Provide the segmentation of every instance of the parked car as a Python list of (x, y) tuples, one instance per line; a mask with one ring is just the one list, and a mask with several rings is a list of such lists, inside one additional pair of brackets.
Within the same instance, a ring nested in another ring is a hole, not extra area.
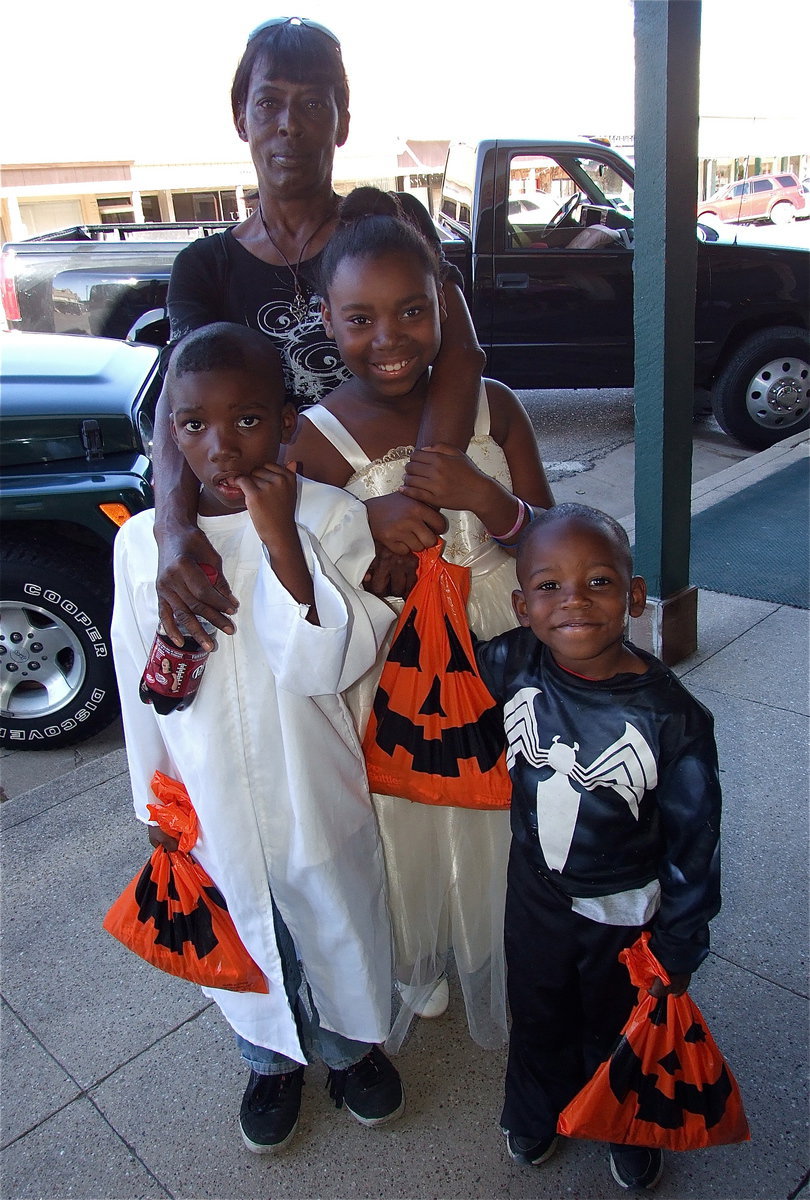
[(98, 733), (118, 715), (119, 706), (110, 642), (112, 599), (112, 544), (117, 530), (129, 516), (152, 505), (151, 466), (152, 419), (160, 388), (159, 349), (118, 340), (39, 333), (1, 333), (2, 432), (0, 442), (0, 518), (2, 530), (0, 593), (0, 745), (32, 751), (67, 746)]
[(553, 217), (559, 208), (560, 201), (548, 193), (538, 192), (531, 195), (510, 195), (508, 206), (508, 218), (512, 224), (545, 226)]
[(798, 178), (791, 173), (775, 175), (758, 175), (734, 182), (719, 190), (710, 198), (699, 205), (698, 221), (708, 216), (730, 223), (740, 223), (752, 221), (769, 221), (776, 225), (789, 222), (804, 211), (806, 204), (804, 192)]

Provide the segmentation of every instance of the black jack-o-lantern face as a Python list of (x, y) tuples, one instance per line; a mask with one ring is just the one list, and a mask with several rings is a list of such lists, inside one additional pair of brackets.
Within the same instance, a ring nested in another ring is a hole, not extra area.
[[(501, 712), (477, 673), (465, 611), (466, 594), (454, 574), (465, 570), (441, 561), (431, 564), (432, 573), (420, 578), (401, 617), (378, 688), (364, 744), (371, 789), (428, 803), (453, 804), (482, 808), (507, 808), (510, 791), (504, 756), (505, 738)], [(439, 571), (446, 572), (456, 590), (451, 604), (443, 592)]]
[[(213, 929), (211, 911), (199, 896), (191, 909), (186, 912), (170, 874), (164, 889), (154, 877), (152, 859), (144, 867), (136, 885), (134, 894), (138, 909), (138, 919), (143, 925), (151, 922), (154, 930), (154, 946), (163, 948), (171, 954), (184, 955), (187, 942), (192, 947), (198, 959), (202, 959), (218, 945)], [(227, 907), (221, 893), (212, 885), (203, 889), (211, 904), (225, 911)]]
[[(381, 686), (373, 703), (377, 722), (377, 745), (392, 757), (399, 746), (411, 760), (411, 770), (456, 779), (464, 773), (474, 776), (493, 768), (504, 748), (503, 724), (497, 707), (481, 683), (448, 618), (444, 617), (446, 639), (421, 640), (416, 627), (417, 613), (413, 611), (392, 645), (388, 661), (399, 663), (400, 692), (407, 676), (402, 673), (406, 667), (415, 673), (409, 684), (415, 703), (408, 715), (394, 710), (397, 695), (388, 695)], [(474, 716), (469, 717), (471, 700), (475, 705)]]
[(638, 989), (638, 1000), (612, 1053), (559, 1115), (558, 1129), (566, 1136), (681, 1151), (749, 1141), (750, 1133), (739, 1088), (689, 992), (655, 999), (649, 990), (656, 978), (665, 980), (667, 972), (649, 947), (651, 932), (645, 929), (635, 943), (619, 953), (619, 960), (627, 967), (632, 985)]
[[(637, 1119), (670, 1130), (688, 1129), (691, 1123), (708, 1131), (721, 1121), (726, 1111), (727, 1102), (733, 1091), (732, 1081), (725, 1063), (721, 1064), (717, 1079), (697, 1085), (685, 1078), (682, 1057), (674, 1048), (656, 1061), (660, 1070), (655, 1074), (644, 1071), (642, 1062), (626, 1035), (611, 1057), (609, 1067), (609, 1082), (614, 1095), (622, 1104), (632, 1092), (638, 1096)], [(684, 1035), (685, 1044), (698, 1044), (706, 1039), (706, 1029), (698, 1022), (694, 1022)], [(651, 1011), (649, 1019), (654, 1024), (665, 1022), (666, 1002), (665, 996)]]

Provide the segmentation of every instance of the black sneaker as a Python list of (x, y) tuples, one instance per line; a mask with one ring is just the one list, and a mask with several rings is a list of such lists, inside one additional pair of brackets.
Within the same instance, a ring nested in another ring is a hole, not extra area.
[(515, 1161), (523, 1165), (530, 1166), (539, 1165), (550, 1159), (557, 1149), (558, 1139), (555, 1134), (546, 1139), (538, 1141), (532, 1138), (518, 1136), (507, 1130), (503, 1130), (506, 1137), (509, 1156)]
[(359, 1062), (344, 1070), (329, 1070), (327, 1082), (330, 1088), (330, 1095), (339, 1109), (344, 1104), (357, 1120), (366, 1125), (378, 1125), (393, 1120), (401, 1114), (405, 1107), (404, 1090), (398, 1073), (391, 1062), (378, 1047), (373, 1047)]
[(609, 1154), (610, 1167), (613, 1178), (622, 1188), (632, 1190), (653, 1190), (661, 1179), (663, 1169), (663, 1154), (661, 1150), (630, 1145), (611, 1144)]
[(304, 1068), (300, 1067), (291, 1072), (272, 1075), (260, 1074), (252, 1070), (240, 1109), (240, 1126), (243, 1139), (248, 1149), (257, 1154), (273, 1153), (283, 1148), (292, 1138), (297, 1126), (300, 1107)]

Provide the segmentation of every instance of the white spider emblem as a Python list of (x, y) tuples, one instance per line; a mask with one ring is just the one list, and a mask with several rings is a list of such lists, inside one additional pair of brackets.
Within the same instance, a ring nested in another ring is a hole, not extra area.
[(505, 705), (504, 717), (507, 740), (507, 766), (511, 769), (519, 754), (533, 767), (548, 767), (554, 774), (537, 784), (537, 811), (538, 835), (546, 862), (551, 869), (563, 870), (567, 861), (579, 811), (581, 793), (571, 785), (571, 779), (582, 788), (592, 790), (598, 786), (610, 787), (627, 803), (634, 818), (638, 821), (639, 803), (644, 793), (657, 785), (657, 769), (653, 753), (638, 729), (626, 721), (623, 734), (610, 745), (586, 768), (575, 760), (579, 745), (567, 746), (556, 734), (548, 748), (541, 747), (534, 704), (535, 697), (541, 694), (538, 688), (523, 688)]

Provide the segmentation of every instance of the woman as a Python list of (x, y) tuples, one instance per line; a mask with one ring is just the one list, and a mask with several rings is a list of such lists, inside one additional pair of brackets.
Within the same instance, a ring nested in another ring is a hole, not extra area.
[[(167, 297), (173, 342), (191, 329), (218, 320), (238, 321), (260, 330), (273, 339), (284, 360), (287, 388), (300, 407), (315, 402), (348, 377), (335, 348), (324, 336), (315, 282), (322, 249), (335, 229), (338, 203), (331, 180), (335, 149), (347, 140), (349, 124), (349, 89), (337, 37), (323, 27), (304, 18), (273, 18), (252, 32), (234, 77), (231, 99), (237, 133), (249, 145), (258, 180), (258, 206), (248, 219), (223, 234), (194, 242), (177, 257)], [(166, 400), (161, 396), (156, 423), (155, 456), (156, 535), (160, 553), (158, 585), (161, 619), (169, 635), (181, 643), (180, 623), (206, 646), (212, 643), (196, 619), (199, 615), (229, 634), (237, 602), (223, 576), (212, 586), (198, 564), (209, 563), (219, 571), (221, 564), (196, 522), (197, 485), (169, 437)], [(441, 441), (465, 447), (473, 430), (483, 359), (458, 283), (445, 279), (444, 292), (448, 313), (442, 349), (434, 368), (418, 445)], [(407, 555), (433, 544), (446, 523), (434, 509), (398, 494), (368, 502), (369, 520), (380, 551), (371, 586), (382, 594), (407, 590)]]

